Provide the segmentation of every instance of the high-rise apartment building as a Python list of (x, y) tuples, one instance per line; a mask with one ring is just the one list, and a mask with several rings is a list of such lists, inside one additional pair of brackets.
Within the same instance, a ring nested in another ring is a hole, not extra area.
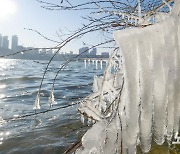
[(13, 35), (15, 36), (12, 36), (12, 40), (11, 49), (15, 51), (17, 50), (18, 44), (18, 39), (17, 35)]
[(96, 55), (97, 54), (97, 50), (98, 49), (94, 48), (90, 51), (90, 55)]
[(84, 47), (79, 49), (79, 54), (82, 55), (89, 55), (89, 48), (88, 47)]
[(9, 43), (8, 36), (3, 36), (2, 39), (2, 47), (6, 49), (10, 48), (9, 47)]

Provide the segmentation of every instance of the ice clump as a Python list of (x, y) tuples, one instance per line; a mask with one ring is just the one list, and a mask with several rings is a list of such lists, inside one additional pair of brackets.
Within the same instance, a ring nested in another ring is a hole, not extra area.
[(102, 154), (118, 153), (129, 154), (136, 153), (136, 146), (139, 145), (144, 153), (148, 152), (151, 148), (151, 143), (152, 137), (157, 144), (162, 145), (166, 139), (169, 144), (177, 142), (172, 142), (174, 138), (179, 142), (178, 131), (179, 133), (180, 109), (180, 79), (180, 17), (180, 1), (175, 0), (174, 6), (169, 15), (165, 17), (163, 21), (158, 20), (155, 24), (143, 27), (139, 27), (116, 31), (114, 35), (116, 42), (120, 49), (112, 54), (108, 61), (106, 69), (103, 76), (94, 78), (93, 89), (93, 94), (85, 98), (83, 102), (80, 104), (79, 111), (88, 118), (95, 120), (95, 124), (87, 132), (82, 139), (82, 147), (78, 149), (76, 153), (87, 154), (91, 153)]

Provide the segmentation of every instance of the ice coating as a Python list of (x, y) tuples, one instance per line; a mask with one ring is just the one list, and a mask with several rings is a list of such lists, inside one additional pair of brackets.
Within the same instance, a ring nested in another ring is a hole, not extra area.
[(38, 93), (35, 100), (33, 109), (36, 109), (34, 110), (39, 109), (40, 109), (40, 96), (39, 91)]
[[(180, 22), (179, 18), (180, 12), (180, 1), (177, 1), (177, 4), (179, 5), (175, 5), (175, 9), (174, 9), (173, 13), (177, 13), (178, 14), (177, 16), (173, 15), (177, 18), (173, 19), (175, 20), (175, 25), (179, 25), (174, 27), (176, 28), (175, 35), (175, 44), (178, 44), (179, 44), (179, 46), (177, 45), (175, 47), (176, 54), (175, 57), (176, 57), (175, 62), (175, 72), (176, 70), (175, 75), (176, 75), (175, 78), (175, 102), (174, 107), (175, 105), (174, 116), (174, 131), (177, 135), (179, 127), (180, 111), (180, 96), (178, 92), (180, 91), (180, 79), (179, 81), (180, 75), (180, 52), (179, 54), (180, 47)], [(177, 19), (177, 23), (176, 21)]]
[(154, 94), (154, 101), (153, 99), (154, 105), (154, 113), (153, 118), (154, 122), (154, 126), (153, 126), (155, 138), (155, 142), (160, 145), (164, 143), (165, 127), (166, 106), (166, 83), (164, 64), (163, 60), (164, 60), (165, 42), (163, 36), (162, 37), (163, 34), (161, 30), (161, 26), (159, 25), (154, 25), (157, 27), (154, 27), (155, 29), (156, 34), (152, 42), (153, 60), (153, 66), (154, 84), (154, 90), (153, 88)]
[[(140, 78), (139, 76), (140, 84), (139, 86), (140, 90), (141, 101), (140, 108), (140, 116), (139, 123), (140, 131), (139, 129), (140, 135), (140, 140), (141, 148), (142, 148), (144, 152), (148, 152), (150, 150), (151, 144), (151, 134), (152, 130), (151, 127), (152, 123), (153, 101), (153, 83), (152, 64), (152, 48), (150, 43), (149, 35), (147, 31), (144, 31), (144, 38), (145, 36), (147, 41), (142, 41), (140, 33), (135, 33), (136, 37), (137, 44), (141, 44), (142, 45), (138, 46), (138, 50), (140, 69), (140, 74), (139, 72)], [(143, 128), (147, 127), (146, 128), (146, 129)], [(144, 52), (139, 52), (142, 51)]]
[(51, 108), (54, 104), (57, 104), (56, 100), (55, 102), (54, 93), (54, 89), (52, 89), (49, 97), (49, 104)]
[[(128, 46), (128, 42), (132, 47), (132, 43), (135, 50), (138, 43), (139, 62), (140, 66), (140, 74), (139, 72), (140, 83), (139, 85), (141, 102), (140, 107), (140, 118), (139, 122), (140, 132), (140, 141), (141, 147), (144, 152), (148, 152), (150, 150), (151, 134), (152, 132), (154, 135), (154, 139), (158, 145), (164, 144), (166, 134), (168, 140), (172, 140), (173, 131), (178, 133), (179, 125), (179, 94), (179, 81), (177, 77), (179, 73), (178, 66), (179, 68), (179, 44), (178, 40), (179, 18), (173, 14), (164, 21), (142, 29), (143, 30), (135, 29), (119, 31), (115, 33), (115, 39), (119, 46), (124, 58), (127, 62), (127, 54), (132, 53), (129, 51), (129, 47), (123, 48), (123, 46)], [(129, 39), (126, 39), (123, 34), (129, 35)], [(131, 40), (135, 37), (136, 43)], [(130, 58), (129, 59), (134, 66), (134, 64)], [(125, 64), (125, 70), (131, 68), (127, 68)], [(132, 84), (137, 85), (134, 81)], [(123, 40), (123, 36), (125, 38), (124, 43)], [(177, 68), (175, 68), (175, 61), (176, 65)], [(179, 5), (179, 1), (178, 3), (175, 5)], [(128, 96), (129, 99), (132, 96)], [(153, 124), (152, 121), (152, 116), (153, 118)], [(136, 73), (133, 75), (136, 76)], [(133, 95), (132, 93), (129, 95)], [(134, 55), (131, 56), (135, 57)]]
[[(131, 154), (136, 153), (136, 147), (139, 143), (143, 152), (148, 152), (151, 148), (152, 137), (156, 143), (162, 145), (166, 139), (170, 145), (177, 136), (178, 136), (180, 115), (180, 53), (180, 20), (179, 16), (180, 12), (180, 1), (176, 1), (170, 15), (165, 15), (164, 20), (157, 20), (157, 23), (144, 27), (131, 28), (114, 32), (114, 37), (119, 47), (119, 51), (113, 53), (109, 60), (103, 77), (94, 77), (93, 94), (86, 98), (85, 101), (80, 104), (79, 110), (87, 117), (97, 121), (87, 132), (82, 139), (82, 148), (78, 149), (76, 153), (95, 153), (99, 154), (104, 153), (116, 153)], [(94, 136), (91, 134), (97, 134)], [(112, 71), (114, 68), (115, 72)]]
[(139, 117), (139, 106), (140, 100), (139, 95), (139, 68), (138, 45), (136, 41), (136, 39), (134, 35), (131, 35), (131, 37), (129, 37), (129, 33), (133, 32), (129, 29), (124, 31), (121, 33), (121, 37), (118, 41), (122, 42), (121, 43), (120, 48), (121, 52), (122, 50), (124, 68), (125, 86), (125, 91), (127, 99), (126, 106), (127, 129), (127, 140), (131, 142), (129, 142), (127, 143), (128, 149), (131, 151), (135, 151), (136, 146), (137, 134), (139, 131), (138, 121)]
[[(175, 34), (171, 35), (168, 35), (168, 33), (166, 33), (164, 38), (166, 43), (170, 38), (172, 42), (173, 43), (170, 43), (166, 44), (166, 61), (169, 67), (168, 67), (169, 69), (167, 73), (166, 87), (167, 89), (167, 113), (174, 113), (174, 109), (175, 95), (175, 73), (176, 75), (175, 67), (175, 63), (176, 53), (175, 55), (177, 49), (171, 50), (175, 45), (175, 39), (176, 41), (175, 35), (176, 35), (174, 31), (170, 32)], [(173, 133), (174, 118), (174, 114), (167, 114), (167, 140), (170, 141), (171, 141)], [(170, 19), (169, 20), (169, 24), (165, 27), (163, 28), (171, 29), (175, 29), (175, 24), (174, 20)], [(168, 54), (168, 51), (171, 51), (171, 54)]]

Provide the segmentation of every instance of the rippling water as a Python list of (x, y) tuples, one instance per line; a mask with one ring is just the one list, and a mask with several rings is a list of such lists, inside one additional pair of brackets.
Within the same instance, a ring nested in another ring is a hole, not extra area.
[[(16, 60), (0, 59), (0, 131), (0, 153), (11, 154), (26, 154), (31, 153), (36, 154), (50, 154), (63, 153), (66, 148), (80, 137), (84, 126), (81, 124), (78, 112), (77, 111), (77, 106), (70, 107), (49, 112), (34, 116), (29, 116), (21, 119), (6, 121), (10, 118), (34, 113), (33, 106), (43, 73), (47, 64), (46, 60), (41, 62), (34, 61)], [(91, 93), (91, 91), (93, 76), (102, 74), (104, 70), (96, 70), (94, 65), (89, 66), (85, 70), (83, 62), (72, 62), (62, 71), (61, 71), (56, 81), (55, 88), (55, 98), (58, 103), (52, 107), (57, 108), (75, 102)], [(52, 62), (45, 77), (41, 92), (41, 97), (42, 111), (49, 109), (48, 100), (53, 80), (56, 73), (63, 62)], [(4, 121), (1, 119), (7, 119)]]

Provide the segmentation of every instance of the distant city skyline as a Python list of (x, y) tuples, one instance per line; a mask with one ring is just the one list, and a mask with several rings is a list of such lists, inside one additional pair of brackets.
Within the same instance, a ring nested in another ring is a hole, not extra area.
[[(4, 36), (12, 36), (15, 34), (20, 38), (17, 42), (23, 46), (40, 47), (53, 47), (59, 44), (47, 40), (42, 37), (35, 32), (27, 29), (31, 29), (36, 30), (45, 36), (53, 40), (62, 41), (57, 34), (58, 32), (60, 35), (62, 30), (62, 33), (67, 33), (68, 30), (72, 31), (77, 29), (83, 25), (81, 24), (87, 22), (81, 18), (82, 14), (81, 11), (49, 11), (42, 8), (40, 3), (35, 0), (31, 0), (27, 1), (23, 0), (0, 0), (0, 6), (4, 6), (8, 8), (2, 10), (9, 10), (10, 3), (8, 5), (7, 1), (12, 3), (14, 4), (10, 6), (14, 9), (14, 12), (8, 13), (2, 20), (0, 17), (0, 33)], [(94, 45), (102, 41), (101, 35), (100, 37), (99, 32), (97, 35), (93, 34), (89, 34), (85, 37), (81, 38), (70, 43), (61, 50), (66, 51), (72, 51), (78, 53), (79, 47), (83, 46), (83, 42), (88, 43), (86, 44)], [(87, 10), (83, 12), (83, 16), (90, 12)], [(58, 3), (60, 0), (53, 0), (54, 3)], [(9, 43), (11, 44), (11, 39)], [(99, 51), (102, 52), (104, 51)]]
[[(17, 35), (13, 34), (11, 35), (13, 36), (2, 35), (1, 31), (0, 33), (0, 47), (1, 47), (15, 51), (22, 50), (24, 50), (28, 48), (37, 48), (35, 47), (30, 47), (19, 44), (18, 45), (19, 41), (19, 37)], [(69, 53), (73, 54), (74, 53), (79, 54), (77, 53), (81, 54), (81, 52), (85, 52), (83, 51), (88, 50), (88, 52), (86, 52), (86, 54), (95, 55), (97, 54), (97, 48), (93, 48), (89, 53), (89, 47), (83, 46), (85, 47), (81, 47), (76, 50), (78, 51), (73, 50), (75, 51), (68, 50), (70, 51), (62, 52), (60, 53)], [(100, 52), (103, 53), (105, 52)], [(45, 50), (44, 48), (43, 50)], [(107, 53), (106, 51), (105, 53)]]
[[(0, 32), (0, 48), (8, 49), (14, 51), (22, 51), (28, 49), (32, 49), (35, 47), (29, 47), (18, 44), (19, 40), (19, 38), (17, 35), (13, 35), (12, 34), (11, 39), (8, 39), (11, 37), (7, 36), (3, 36)], [(74, 52), (72, 51), (64, 51), (66, 52), (61, 51), (58, 53), (65, 54), (71, 54), (72, 56), (72, 54), (89, 55), (93, 55), (93, 56), (97, 55), (97, 48), (94, 48), (90, 50), (89, 47), (85, 46), (83, 47), (78, 48), (78, 51)], [(44, 53), (53, 53), (55, 52), (51, 49), (47, 50), (49, 51), (47, 52), (46, 49), (39, 50), (35, 49), (38, 50), (35, 52), (42, 53), (40, 52)], [(98, 55), (109, 56), (109, 53), (107, 52), (102, 52), (100, 53), (98, 53), (100, 54)], [(11, 44), (9, 43), (10, 41), (11, 43)], [(1, 49), (0, 51), (1, 53)]]
[(17, 35), (13, 35), (10, 37), (5, 35), (4, 37), (0, 32), (0, 47), (1, 47), (5, 49), (9, 49), (15, 51), (19, 50), (18, 37)]
[[(45, 48), (41, 49), (39, 49), (31, 47), (26, 47), (22, 45), (19, 45), (19, 38), (17, 35), (13, 35), (10, 37), (1, 35), (1, 32), (0, 34), (0, 56), (9, 55), (11, 56), (7, 58), (18, 59), (37, 60), (47, 60), (51, 58), (52, 56), (52, 54), (58, 50), (48, 49), (46, 50)], [(97, 48), (92, 48), (92, 49), (87, 46), (85, 46), (80, 48), (79, 48), (77, 53), (75, 53), (72, 51), (65, 52), (59, 51), (59, 52), (56, 56), (55, 60), (62, 60), (68, 58), (73, 58), (73, 56), (77, 56), (78, 53), (79, 55), (79, 57), (77, 57), (81, 59), (84, 58), (107, 58), (109, 57), (109, 53), (105, 52), (107, 53), (102, 52), (101, 54), (97, 54)], [(11, 41), (11, 46), (9, 43), (9, 38)], [(10, 54), (15, 53), (18, 52), (18, 54), (14, 54), (12, 55)], [(65, 58), (64, 56), (69, 56)]]
[[(21, 45), (18, 44), (18, 37), (17, 35), (13, 35), (11, 38), (11, 44), (10, 46), (8, 36), (2, 36), (0, 33), (0, 56), (5, 56), (10, 55), (6, 58), (14, 59), (18, 59), (35, 60), (49, 60), (52, 56), (57, 50), (53, 49), (47, 49), (43, 48), (41, 49), (30, 47), (25, 47)], [(77, 53), (73, 53), (73, 51), (65, 52), (58, 51), (60, 52), (56, 55), (54, 60), (64, 60), (67, 58), (73, 58), (74, 56), (78, 59), (89, 58), (107, 58), (109, 57), (109, 53), (102, 53), (98, 55), (97, 53), (97, 49), (96, 48), (92, 48), (92, 49), (86, 46), (87, 47), (83, 47), (79, 48), (79, 52), (77, 55)], [(16, 53), (17, 51), (17, 54), (13, 54), (11, 53)], [(78, 58), (77, 56), (79, 54)]]

